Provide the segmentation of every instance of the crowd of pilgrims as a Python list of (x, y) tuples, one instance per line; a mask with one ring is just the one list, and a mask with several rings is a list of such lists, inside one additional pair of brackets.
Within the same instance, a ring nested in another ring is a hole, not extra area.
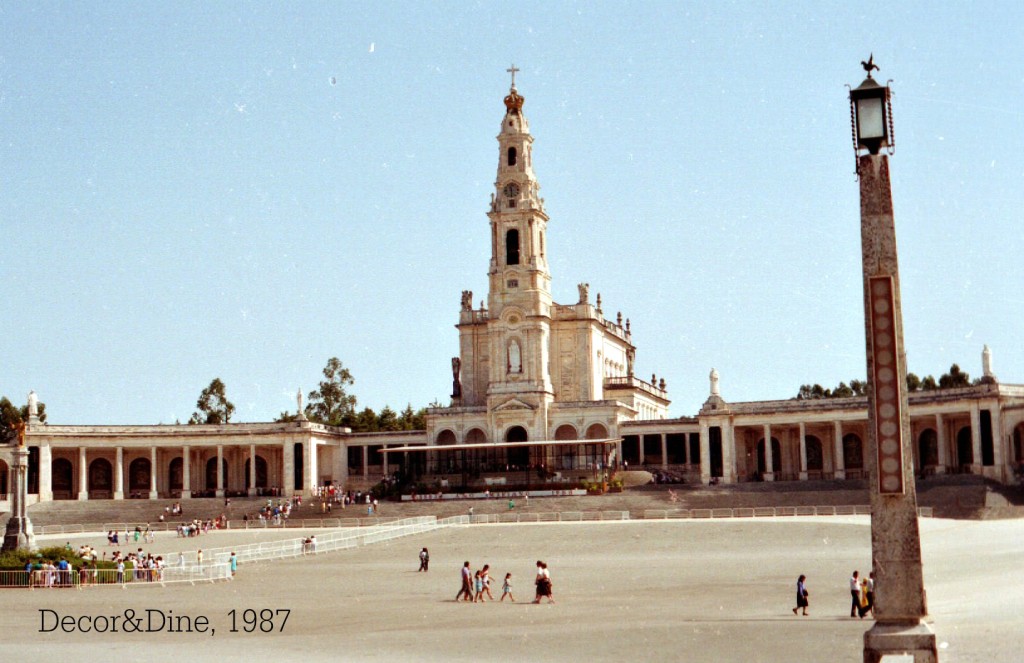
[[(76, 551), (77, 556), (83, 560), (82, 566), (76, 570), (66, 557), (62, 556), (58, 561), (40, 558), (26, 563), (25, 571), (30, 575), (32, 587), (54, 588), (69, 587), (74, 585), (74, 577), (77, 573), (79, 585), (97, 584), (99, 572), (97, 564), (100, 560), (107, 561), (106, 550), (100, 555), (91, 545), (83, 544)], [(159, 581), (163, 579), (163, 570), (166, 566), (163, 557), (144, 552), (141, 547), (134, 551), (124, 554), (119, 550), (114, 551), (109, 560), (116, 565), (116, 578), (119, 583), (124, 581), (126, 570), (138, 581)], [(73, 550), (69, 542), (64, 546), (70, 555)], [(179, 554), (179, 562), (184, 562), (184, 557)]]

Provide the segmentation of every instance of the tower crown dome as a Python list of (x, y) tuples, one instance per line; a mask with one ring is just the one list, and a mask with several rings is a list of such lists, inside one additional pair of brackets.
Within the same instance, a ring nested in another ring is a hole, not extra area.
[(514, 85), (510, 90), (510, 92), (504, 99), (504, 103), (507, 109), (507, 113), (516, 115), (520, 114), (525, 100), (523, 96), (519, 95)]

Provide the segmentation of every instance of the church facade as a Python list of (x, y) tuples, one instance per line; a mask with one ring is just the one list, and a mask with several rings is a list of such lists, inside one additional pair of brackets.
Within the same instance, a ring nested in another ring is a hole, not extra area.
[[(452, 359), (452, 399), (449, 407), (429, 409), (425, 431), (362, 434), (305, 421), (213, 425), (79, 426), (40, 423), (30, 394), (27, 432), (29, 502), (59, 499), (143, 499), (243, 495), (308, 495), (324, 484), (366, 488), (400, 467), (423, 478), (487, 485), (512, 477), (533, 476), (537, 481), (560, 483), (623, 469), (643, 468), (671, 473), (695, 483), (856, 479), (866, 476), (867, 398), (729, 402), (722, 397), (718, 374), (712, 369), (708, 399), (695, 416), (668, 418), (669, 399), (664, 378), (639, 379), (629, 320), (606, 318), (599, 293), (592, 301), (589, 284), (579, 283), (577, 302), (562, 304), (553, 301), (546, 238), (549, 220), (534, 169), (533, 138), (513, 77), (498, 135), (498, 166), (484, 232), (489, 232), (488, 293), (476, 306), (471, 291), (463, 291), (457, 324), (460, 354)], [(915, 467), (921, 476), (956, 472), (978, 474), (1000, 482), (1011, 482), (1024, 461), (1024, 385), (1005, 385), (995, 378), (986, 347), (980, 385), (909, 394)], [(0, 511), (6, 507), (12, 446), (0, 446)]]

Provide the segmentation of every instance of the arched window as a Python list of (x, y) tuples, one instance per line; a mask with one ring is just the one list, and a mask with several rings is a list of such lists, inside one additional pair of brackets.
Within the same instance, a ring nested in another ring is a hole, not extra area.
[(507, 166), (515, 166), (517, 162), (517, 151), (515, 147), (509, 147), (507, 151)]
[(519, 231), (516, 229), (509, 229), (506, 235), (506, 265), (516, 265), (520, 264), (520, 250)]

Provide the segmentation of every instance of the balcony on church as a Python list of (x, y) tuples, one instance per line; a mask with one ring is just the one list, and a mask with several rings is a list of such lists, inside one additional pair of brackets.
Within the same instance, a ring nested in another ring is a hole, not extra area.
[(606, 393), (611, 392), (634, 392), (639, 391), (647, 394), (663, 402), (667, 406), (668, 402), (668, 398), (663, 378), (659, 383), (655, 384), (647, 382), (632, 375), (623, 376), (609, 377), (604, 378), (603, 388)]

